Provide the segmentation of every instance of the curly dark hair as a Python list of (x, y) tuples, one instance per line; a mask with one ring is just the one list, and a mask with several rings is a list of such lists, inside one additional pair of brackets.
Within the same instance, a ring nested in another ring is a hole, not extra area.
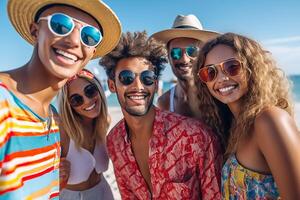
[(164, 45), (153, 38), (148, 38), (146, 31), (142, 32), (135, 32), (133, 33), (129, 32), (123, 33), (117, 46), (113, 51), (101, 58), (99, 64), (104, 67), (107, 75), (110, 79), (114, 79), (115, 68), (118, 62), (122, 59), (132, 57), (140, 57), (144, 58), (150, 62), (154, 67), (155, 75), (160, 76), (162, 71), (165, 67), (166, 62), (167, 64), (167, 51)]
[[(281, 69), (280, 70), (269, 52), (263, 49), (261, 45), (255, 41), (247, 37), (232, 33), (226, 33), (207, 43), (202, 48), (198, 58), (198, 62), (194, 67), (193, 71), (198, 90), (199, 105), (204, 121), (216, 129), (217, 133), (222, 136), (226, 146), (226, 155), (235, 152), (239, 139), (250, 132), (253, 126), (256, 116), (265, 108), (271, 106), (276, 106), (285, 110), (293, 116), (293, 104), (291, 96), (290, 82)], [(202, 68), (208, 53), (215, 47), (220, 44), (225, 45), (233, 49), (247, 71), (248, 91), (242, 98), (242, 111), (235, 120), (227, 105), (222, 103), (210, 95), (205, 83), (201, 82), (197, 74), (200, 68)]]

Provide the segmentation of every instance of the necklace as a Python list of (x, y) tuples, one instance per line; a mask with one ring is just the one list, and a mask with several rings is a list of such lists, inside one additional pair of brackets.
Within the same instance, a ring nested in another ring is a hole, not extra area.
[(49, 135), (51, 131), (52, 121), (52, 112), (51, 105), (49, 105), (48, 117), (46, 122), (47, 130), (48, 131), (47, 134), (47, 140), (49, 140)]

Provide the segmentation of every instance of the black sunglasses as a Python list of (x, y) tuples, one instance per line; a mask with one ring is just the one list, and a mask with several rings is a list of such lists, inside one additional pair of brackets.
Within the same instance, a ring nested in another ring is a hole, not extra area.
[[(119, 81), (124, 85), (129, 85), (133, 83), (135, 79), (138, 74), (135, 73), (129, 70), (124, 70), (119, 73)], [(157, 77), (153, 71), (149, 70), (145, 70), (139, 74), (140, 78), (140, 81), (146, 86), (150, 86), (154, 83), (157, 78)]]
[[(98, 91), (97, 86), (94, 84), (90, 84), (86, 86), (83, 91), (84, 91), (84, 95), (90, 99), (94, 98), (97, 95)], [(84, 100), (83, 96), (75, 93), (76, 94), (71, 95), (69, 98), (69, 102), (72, 107), (77, 107), (83, 105), (84, 101)]]

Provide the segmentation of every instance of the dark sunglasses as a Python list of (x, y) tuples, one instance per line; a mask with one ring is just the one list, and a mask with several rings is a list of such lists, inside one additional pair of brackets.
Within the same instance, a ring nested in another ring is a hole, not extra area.
[[(73, 30), (75, 26), (75, 22), (80, 22), (78, 23), (86, 24), (85, 23), (79, 20), (73, 18), (65, 14), (61, 13), (54, 13), (54, 14), (44, 17), (39, 18), (38, 22), (41, 20), (48, 20), (48, 27), (49, 29), (54, 35), (59, 36), (66, 36), (70, 34)], [(82, 43), (83, 44), (88, 47), (94, 47), (98, 45), (101, 41), (102, 40), (102, 36), (101, 32), (97, 28), (90, 25), (85, 25), (80, 28), (80, 39)]]
[[(98, 91), (97, 86), (94, 84), (90, 84), (86, 86), (83, 91), (84, 91), (84, 95), (90, 99), (94, 98), (97, 95)], [(84, 101), (84, 99), (82, 95), (76, 94), (74, 94), (69, 97), (69, 102), (72, 107), (77, 107), (83, 105)]]
[(185, 51), (186, 55), (188, 55), (188, 56), (193, 58), (197, 57), (199, 50), (199, 48), (194, 46), (188, 46), (188, 47), (181, 49), (183, 48), (172, 48), (170, 54), (172, 59), (176, 60), (180, 60), (181, 59), (183, 55), (183, 51)]
[[(138, 74), (135, 73), (129, 70), (124, 70), (119, 73), (119, 81), (124, 85), (129, 85), (133, 83), (135, 79)], [(139, 76), (140, 76), (140, 81), (146, 86), (150, 86), (154, 83), (157, 78), (157, 77), (153, 71), (149, 70), (144, 70), (146, 71), (141, 72)]]
[(199, 70), (198, 75), (201, 81), (206, 82), (204, 83), (212, 81), (217, 77), (217, 73), (218, 73), (217, 67), (220, 67), (223, 72), (227, 75), (230, 76), (234, 76), (238, 75), (242, 66), (242, 63), (238, 60), (234, 58), (227, 60), (218, 64), (208, 65), (204, 67)]

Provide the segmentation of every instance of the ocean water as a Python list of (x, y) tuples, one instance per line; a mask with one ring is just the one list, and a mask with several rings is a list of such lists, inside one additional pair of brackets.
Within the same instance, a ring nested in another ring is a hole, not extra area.
[[(294, 98), (295, 103), (300, 103), (300, 75), (292, 75), (294, 76), (289, 76), (289, 78), (291, 81), (293, 85), (292, 90), (293, 96), (293, 100)], [(108, 106), (115, 107), (119, 107), (119, 105), (117, 97), (115, 93), (113, 93), (107, 98)], [(172, 83), (170, 82), (164, 82), (163, 85), (163, 92), (169, 90), (172, 85)], [(106, 88), (107, 90), (106, 80), (104, 83), (104, 88)]]

